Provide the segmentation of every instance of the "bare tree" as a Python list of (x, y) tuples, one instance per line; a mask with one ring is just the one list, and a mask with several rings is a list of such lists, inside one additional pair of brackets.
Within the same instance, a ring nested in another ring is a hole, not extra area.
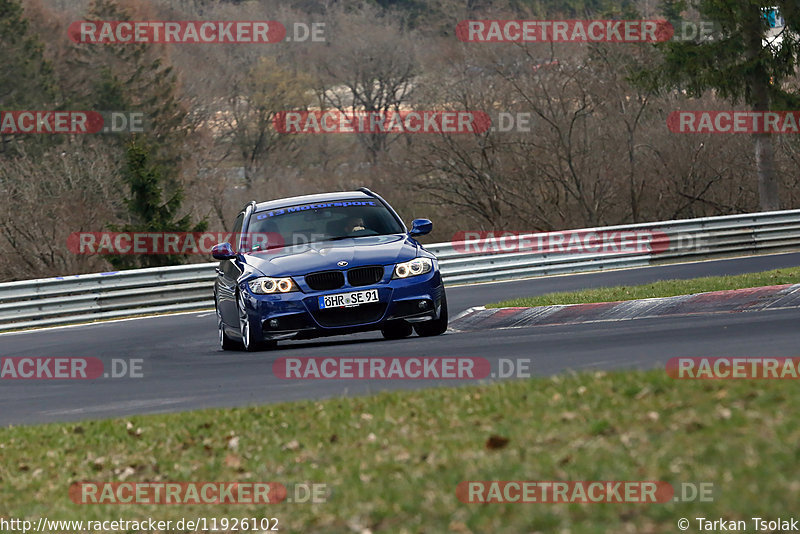
[(66, 247), (70, 233), (83, 231), (92, 232), (103, 231), (108, 223), (115, 220), (115, 215), (124, 203), (117, 168), (112, 155), (96, 140), (79, 139), (46, 153), (39, 158), (30, 158), (24, 153), (0, 166), (0, 200), (6, 208), (0, 212), (0, 248), (11, 253), (1, 255), (0, 276), (6, 280), (60, 275), (107, 269), (108, 265), (101, 257), (77, 255)]
[[(381, 19), (377, 14), (366, 8), (355, 15), (337, 11), (331, 15), (327, 24), (327, 32), (334, 40), (319, 54), (317, 66), (323, 106), (332, 107), (344, 113), (359, 111), (382, 113), (397, 112), (410, 105), (414, 87), (414, 79), (419, 70), (416, 55), (415, 35), (401, 31), (388, 20)], [(371, 161), (375, 162), (399, 136), (375, 132), (359, 135), (359, 139), (368, 153)]]
[(310, 77), (306, 75), (296, 74), (278, 65), (273, 58), (262, 57), (243, 79), (234, 81), (224, 110), (219, 112), (219, 121), (222, 131), (223, 139), (229, 141), (233, 149), (238, 151), (245, 168), (245, 181), (250, 186), (255, 175), (263, 172), (267, 157), (278, 147), (292, 141), (292, 137), (279, 132), (273, 126), (273, 120), (278, 113), (291, 110), (306, 109), (312, 95)]

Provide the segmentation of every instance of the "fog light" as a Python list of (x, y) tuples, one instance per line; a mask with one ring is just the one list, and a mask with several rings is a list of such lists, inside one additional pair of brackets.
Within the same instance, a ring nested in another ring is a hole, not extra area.
[(279, 323), (277, 319), (271, 319), (269, 322), (269, 326), (272, 328), (277, 328)]
[(424, 309), (428, 307), (428, 302), (424, 300), (418, 303), (418, 306), (420, 309)]

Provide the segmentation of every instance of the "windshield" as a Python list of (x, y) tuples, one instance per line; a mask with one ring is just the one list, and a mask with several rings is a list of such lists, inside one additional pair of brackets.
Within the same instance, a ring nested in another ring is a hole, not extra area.
[[(371, 236), (403, 233), (404, 229), (391, 212), (378, 200), (343, 200), (343, 201), (302, 204), (257, 212), (252, 216), (248, 233), (280, 235), (280, 244), (265, 247), (287, 246), (324, 241)], [(255, 244), (250, 250), (257, 250), (263, 247)]]

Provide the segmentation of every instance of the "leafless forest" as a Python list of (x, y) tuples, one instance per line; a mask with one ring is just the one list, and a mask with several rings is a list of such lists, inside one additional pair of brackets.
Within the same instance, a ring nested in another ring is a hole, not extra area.
[[(22, 4), (29, 48), (1, 41), (18, 58), (0, 79), (0, 109), (137, 109), (151, 120), (146, 136), (155, 144), (154, 158), (164, 163), (164, 199), (182, 190), (179, 215), (206, 222), (209, 230), (226, 230), (245, 202), (366, 186), (386, 197), (407, 221), (424, 216), (435, 222), (427, 242), (447, 241), (459, 230), (543, 231), (758, 211), (759, 206), (752, 141), (748, 135), (675, 134), (665, 126), (671, 110), (732, 109), (732, 104), (710, 94), (695, 100), (679, 90), (649, 92), (631, 82), (631, 74), (660, 60), (652, 45), (614, 44), (485, 44), (460, 42), (453, 33), (458, 20), (482, 18), (558, 17), (565, 14), (534, 3), (442, 1), (385, 7), (368, 2), (310, 1), (306, 2), (167, 0), (24, 0)], [(66, 249), (67, 235), (80, 231), (100, 231), (132, 222), (126, 199), (131, 194), (123, 180), (127, 135), (1, 136), (0, 155), (0, 281), (110, 270), (109, 264), (100, 257), (75, 256)], [(290, 30), (294, 23), (324, 23), (324, 42), (283, 42), (271, 44), (90, 45), (71, 42), (66, 29), (76, 19), (138, 20), (279, 20)], [(271, 127), (274, 114), (283, 110), (328, 109), (390, 111), (399, 109), (460, 110), (530, 114), (530, 131), (489, 131), (477, 134), (381, 134), (285, 135)], [(776, 169), (781, 182), (781, 208), (800, 207), (800, 137), (786, 135), (775, 138)], [(627, 6), (654, 17), (654, 1)], [(3, 6), (18, 2), (0, 0), (0, 22)]]

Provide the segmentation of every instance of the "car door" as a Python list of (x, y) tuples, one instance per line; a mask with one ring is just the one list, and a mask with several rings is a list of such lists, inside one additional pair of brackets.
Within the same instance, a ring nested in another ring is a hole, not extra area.
[[(224, 323), (234, 328), (238, 328), (238, 312), (236, 306), (236, 283), (242, 272), (238, 259), (234, 258), (235, 259), (223, 260), (216, 269), (217, 274), (216, 283), (217, 306), (220, 311)], [(240, 236), (245, 215), (245, 212), (241, 212), (237, 217), (234, 223), (232, 240), (231, 244), (235, 252), (238, 251)]]

